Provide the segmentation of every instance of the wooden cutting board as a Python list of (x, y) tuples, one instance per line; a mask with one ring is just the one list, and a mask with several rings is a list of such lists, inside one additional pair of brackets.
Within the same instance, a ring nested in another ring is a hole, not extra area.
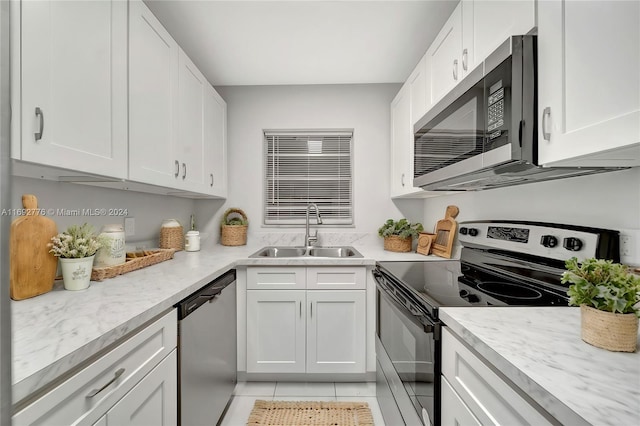
[(20, 300), (36, 296), (52, 290), (57, 268), (57, 257), (50, 253), (48, 245), (52, 237), (57, 234), (57, 227), (53, 220), (39, 215), (37, 208), (37, 200), (35, 196), (30, 194), (24, 194), (22, 199), (25, 215), (13, 221), (10, 228), (10, 297), (15, 300)]
[(451, 254), (457, 226), (457, 223), (454, 219), (459, 215), (459, 210), (457, 206), (451, 205), (447, 207), (445, 214), (445, 218), (437, 222), (434, 233), (435, 234), (435, 238), (431, 245), (431, 253), (444, 258), (451, 258)]

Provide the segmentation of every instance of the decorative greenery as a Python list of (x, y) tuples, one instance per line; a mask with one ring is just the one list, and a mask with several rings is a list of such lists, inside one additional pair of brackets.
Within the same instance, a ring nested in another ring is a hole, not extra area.
[(606, 260), (592, 258), (584, 260), (582, 264), (578, 264), (577, 258), (573, 257), (565, 262), (567, 271), (563, 273), (561, 282), (571, 284), (567, 293), (570, 297), (569, 304), (576, 306), (584, 304), (603, 311), (623, 313), (634, 313), (640, 317), (640, 278), (629, 272), (628, 267)]
[(242, 211), (236, 208), (230, 208), (225, 211), (222, 217), (221, 225), (248, 225), (248, 221), (244, 215)]
[(48, 244), (51, 253), (58, 257), (65, 258), (80, 258), (89, 257), (95, 254), (97, 250), (103, 247), (108, 247), (110, 242), (106, 237), (96, 235), (93, 227), (89, 224), (85, 223), (81, 226), (75, 225), (70, 226), (67, 230), (51, 238), (51, 243)]
[(401, 238), (414, 238), (418, 237), (419, 233), (423, 231), (423, 225), (420, 223), (411, 224), (410, 222), (403, 218), (396, 222), (392, 219), (388, 219), (383, 226), (379, 228), (378, 232), (379, 236), (384, 237), (388, 237), (393, 235), (397, 235)]

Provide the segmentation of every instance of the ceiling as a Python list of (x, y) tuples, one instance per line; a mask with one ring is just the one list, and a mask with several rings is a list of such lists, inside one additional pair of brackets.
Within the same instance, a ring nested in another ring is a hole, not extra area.
[(323, 1), (301, 0), (293, 1), (145, 0), (145, 2), (208, 79), (215, 86), (244, 85), (347, 84), (404, 82), (459, 1), (455, 0), (387, 1), (363, 1), (353, 0)]

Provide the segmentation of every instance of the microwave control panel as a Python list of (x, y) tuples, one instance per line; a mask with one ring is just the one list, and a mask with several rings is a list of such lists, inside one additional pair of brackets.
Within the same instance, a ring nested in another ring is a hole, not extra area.
[(504, 88), (501, 81), (500, 81), (490, 87), (490, 94), (488, 97), (487, 126), (488, 136), (489, 140), (493, 140), (501, 136), (501, 129), (505, 123), (505, 105)]

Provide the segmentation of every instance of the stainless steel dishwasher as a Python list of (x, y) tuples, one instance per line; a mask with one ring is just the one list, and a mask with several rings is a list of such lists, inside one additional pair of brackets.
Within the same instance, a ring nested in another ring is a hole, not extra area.
[(224, 274), (177, 304), (179, 324), (178, 331), (179, 353), (179, 417), (181, 426), (191, 426), (214, 425), (218, 422), (226, 408), (235, 387), (237, 370), (236, 350), (236, 287), (235, 283), (236, 273), (235, 269)]

